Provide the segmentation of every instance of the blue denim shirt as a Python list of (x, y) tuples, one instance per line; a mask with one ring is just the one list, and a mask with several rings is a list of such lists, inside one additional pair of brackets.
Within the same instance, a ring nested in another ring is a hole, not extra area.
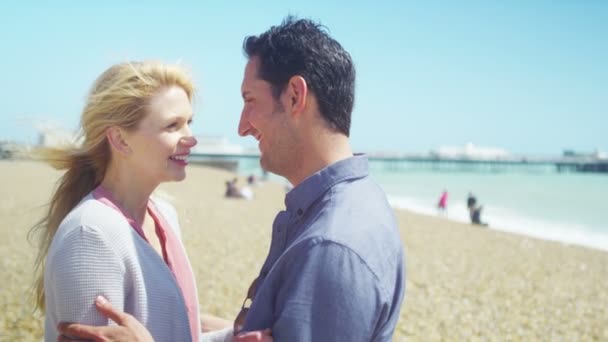
[(256, 293), (246, 318), (244, 329), (249, 331), (271, 328), (275, 341), (390, 341), (398, 320), (405, 289), (405, 270), (403, 249), (395, 217), (383, 191), (368, 175), (368, 164), (366, 156), (356, 156), (335, 163), (312, 175), (288, 193), (286, 197), (286, 210), (279, 213), (274, 221), (270, 251), (260, 273)]

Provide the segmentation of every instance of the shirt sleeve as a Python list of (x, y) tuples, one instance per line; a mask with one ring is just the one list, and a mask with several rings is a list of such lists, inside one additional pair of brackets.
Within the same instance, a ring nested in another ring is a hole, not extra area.
[(109, 243), (98, 230), (85, 226), (80, 226), (63, 235), (57, 246), (53, 246), (52, 255), (47, 259), (45, 277), (46, 315), (50, 317), (52, 326), (56, 326), (60, 322), (78, 322), (93, 325), (109, 325), (109, 320), (99, 313), (94, 304), (95, 298), (99, 295), (103, 295), (117, 308), (124, 310), (125, 294), (125, 271), (116, 254)]
[(275, 341), (371, 341), (383, 306), (383, 294), (378, 284), (377, 278), (359, 256), (350, 249), (334, 242), (322, 241), (315, 244), (289, 262), (283, 271), (284, 277), (275, 306), (278, 316), (272, 329)]

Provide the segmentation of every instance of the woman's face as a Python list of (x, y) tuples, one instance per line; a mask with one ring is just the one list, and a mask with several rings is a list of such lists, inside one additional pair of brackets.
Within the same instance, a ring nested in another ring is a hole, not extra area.
[(130, 167), (138, 177), (145, 177), (145, 181), (156, 185), (168, 181), (181, 181), (186, 177), (185, 168), (188, 163), (188, 158), (191, 148), (195, 146), (197, 142), (193, 136), (190, 127), (193, 115), (191, 104), (186, 93), (181, 87), (172, 86), (162, 89), (150, 99), (146, 115), (135, 130), (127, 134), (125, 139), (131, 151), (128, 157)]

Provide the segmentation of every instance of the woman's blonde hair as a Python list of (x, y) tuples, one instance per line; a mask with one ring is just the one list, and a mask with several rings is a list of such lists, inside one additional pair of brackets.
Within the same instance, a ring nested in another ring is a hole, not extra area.
[(110, 148), (106, 138), (106, 130), (114, 125), (127, 130), (135, 129), (146, 114), (146, 107), (150, 98), (163, 88), (177, 86), (183, 89), (191, 102), (194, 92), (194, 88), (188, 73), (179, 66), (147, 61), (115, 64), (99, 76), (89, 94), (81, 117), (79, 138), (81, 142), (77, 145), (64, 148), (48, 148), (37, 151), (36, 156), (47, 162), (54, 168), (66, 171), (59, 180), (44, 217), (32, 227), (30, 234), (38, 234), (39, 251), (35, 262), (37, 277), (34, 287), (36, 295), (36, 307), (41, 310), (45, 310), (44, 277), (45, 260), (52, 240), (61, 222), (72, 209), (90, 192), (100, 184), (104, 177), (111, 157)]

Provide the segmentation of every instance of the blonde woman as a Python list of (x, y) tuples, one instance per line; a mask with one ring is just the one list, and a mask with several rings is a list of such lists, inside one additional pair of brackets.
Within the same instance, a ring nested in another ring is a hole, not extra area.
[(77, 322), (94, 325), (107, 325), (110, 321), (96, 310), (93, 302), (98, 295), (104, 296), (115, 306), (131, 314), (145, 326), (155, 341), (198, 341), (200, 332), (199, 310), (195, 279), (181, 239), (176, 212), (169, 204), (150, 196), (161, 182), (184, 180), (191, 148), (197, 143), (191, 132), (193, 85), (187, 73), (181, 67), (154, 62), (136, 62), (114, 65), (99, 77), (89, 94), (81, 117), (82, 144), (75, 148), (47, 150), (43, 155), (52, 166), (65, 171), (50, 202), (48, 213), (35, 228), (42, 233), (37, 263), (39, 274), (37, 286), (38, 306), (46, 312), (45, 327), (45, 341), (56, 341), (58, 322)]

